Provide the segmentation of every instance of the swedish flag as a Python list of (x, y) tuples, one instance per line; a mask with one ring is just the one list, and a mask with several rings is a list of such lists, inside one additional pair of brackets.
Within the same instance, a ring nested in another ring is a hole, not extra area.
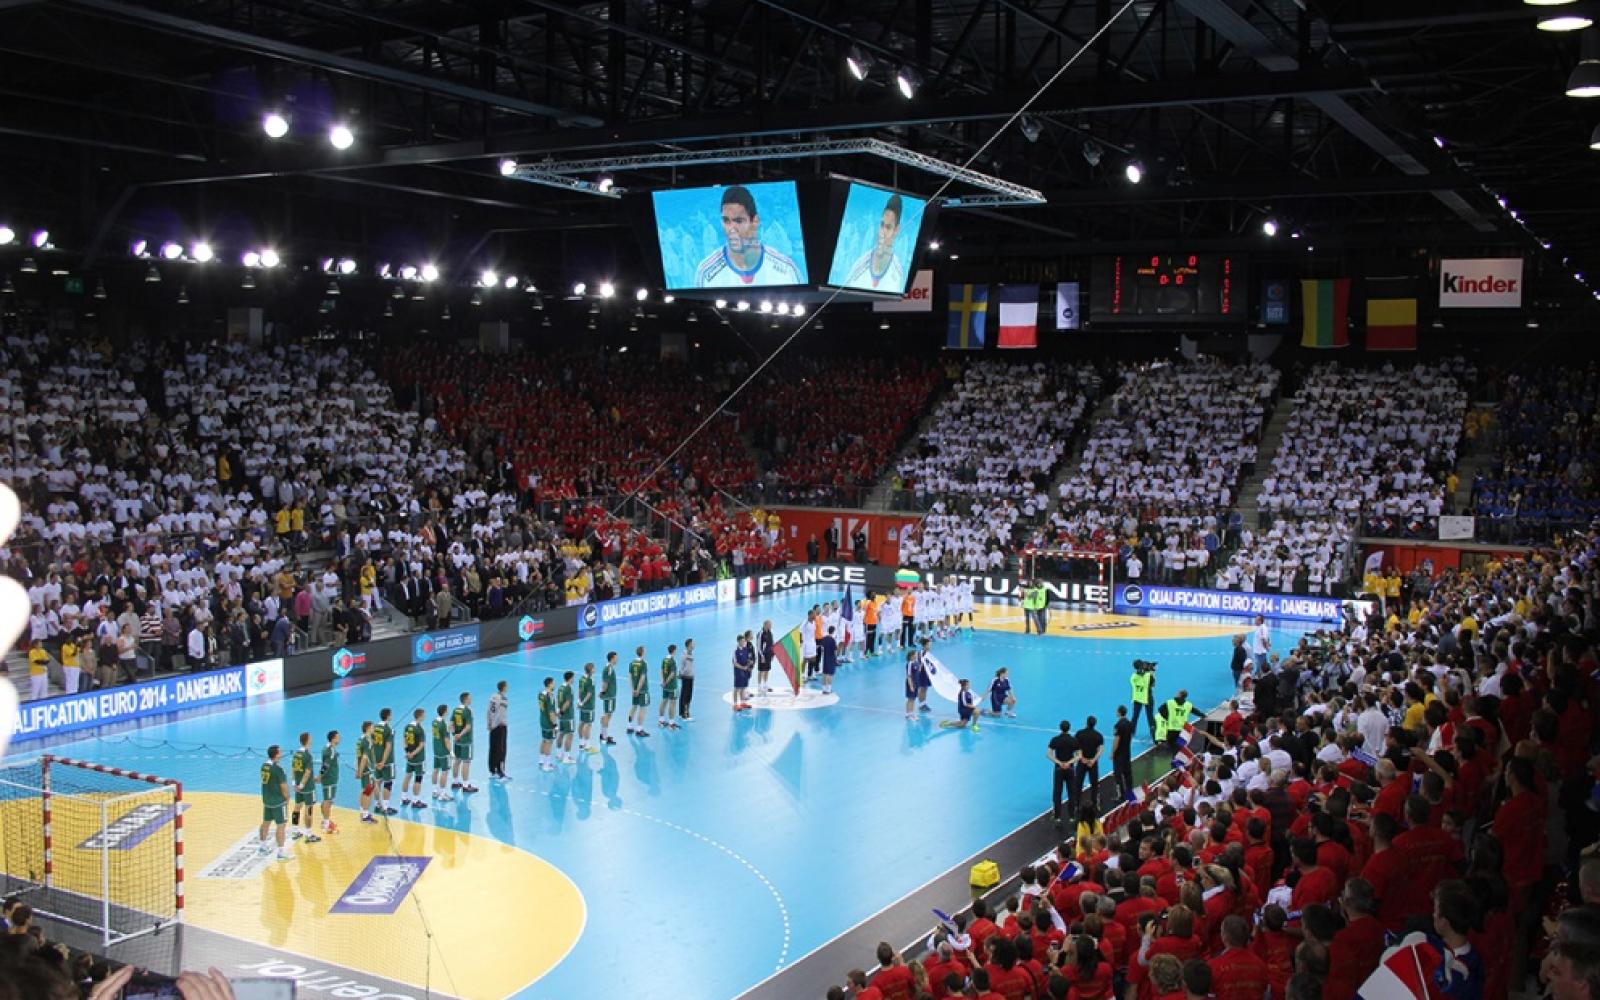
[(974, 350), (983, 348), (985, 343), (988, 296), (988, 285), (949, 285), (948, 305), (949, 323), (946, 349)]

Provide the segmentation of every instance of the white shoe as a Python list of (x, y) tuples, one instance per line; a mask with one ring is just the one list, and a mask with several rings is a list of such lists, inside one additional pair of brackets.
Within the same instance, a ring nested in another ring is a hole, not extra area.
[(574, 765), (577, 763), (576, 758), (570, 755), (562, 757), (562, 763), (566, 765)]
[(280, 862), (285, 862), (293, 860), (293, 855), (286, 851), (279, 851), (276, 856), (276, 860)]
[(539, 765), (540, 770), (548, 772), (555, 770), (554, 765), (548, 763), (544, 763)]

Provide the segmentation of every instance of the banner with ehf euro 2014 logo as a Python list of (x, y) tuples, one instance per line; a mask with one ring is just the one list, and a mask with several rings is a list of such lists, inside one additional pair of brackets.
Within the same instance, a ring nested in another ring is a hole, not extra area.
[(433, 660), (461, 656), (477, 652), (479, 645), (479, 628), (476, 624), (423, 634), (413, 640), (413, 663), (419, 664)]
[(583, 607), (579, 617), (580, 632), (650, 617), (661, 614), (716, 605), (719, 601), (719, 594), (727, 589), (719, 587), (717, 581), (589, 604)]
[(1178, 611), (1252, 617), (1258, 615), (1268, 618), (1311, 622), (1336, 623), (1340, 621), (1346, 601), (1321, 596), (1222, 591), (1140, 584), (1126, 584), (1115, 587), (1114, 607), (1115, 611), (1152, 610)]

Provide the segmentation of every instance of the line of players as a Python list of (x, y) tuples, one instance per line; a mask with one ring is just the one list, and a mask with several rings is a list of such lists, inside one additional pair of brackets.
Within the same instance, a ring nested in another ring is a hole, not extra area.
[[(330, 835), (339, 831), (330, 814), (339, 789), (341, 733), (331, 729), (318, 761), (313, 754), (311, 733), (304, 731), (290, 760), (290, 778), (281, 766), (282, 748), (275, 744), (267, 749), (267, 760), (260, 768), (263, 820), (259, 829), (260, 853), (272, 852), (272, 828), (276, 826), (277, 859), (292, 860), (285, 843), (290, 835), (309, 844), (322, 841), (314, 827), (320, 791), (321, 832)], [(423, 785), (431, 783), (434, 802), (454, 801), (454, 793), (469, 794), (480, 790), (469, 781), (474, 741), (474, 721), (470, 692), (461, 692), (455, 709), (440, 703), (431, 725), (433, 766), (430, 778), (427, 766), (429, 738), (424, 709), (417, 708), (402, 734), (405, 772), (401, 782), (401, 805), (417, 809), (429, 808), (423, 797)], [(381, 709), (378, 722), (363, 721), (357, 743), (355, 772), (360, 791), (359, 802), (361, 823), (378, 823), (374, 815), (397, 815), (391, 799), (397, 766), (391, 708)], [(289, 802), (293, 802), (292, 819), (288, 812)]]

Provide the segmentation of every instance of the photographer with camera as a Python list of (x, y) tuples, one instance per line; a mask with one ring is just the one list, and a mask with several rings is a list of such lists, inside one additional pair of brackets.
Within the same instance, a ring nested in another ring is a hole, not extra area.
[(1132, 713), (1132, 720), (1136, 725), (1142, 710), (1146, 717), (1152, 741), (1159, 741), (1154, 706), (1154, 687), (1156, 662), (1136, 659), (1133, 662), (1133, 673), (1130, 678)]

